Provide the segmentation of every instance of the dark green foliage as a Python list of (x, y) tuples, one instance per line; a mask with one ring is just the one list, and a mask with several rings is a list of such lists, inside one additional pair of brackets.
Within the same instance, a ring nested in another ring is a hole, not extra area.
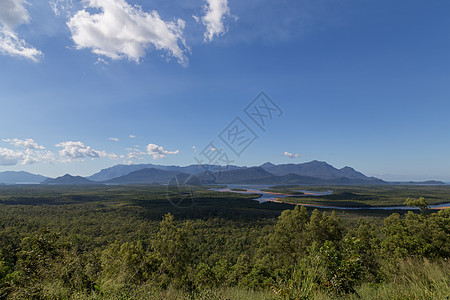
[(347, 238), (342, 241), (341, 248), (332, 242), (327, 240), (321, 248), (319, 249), (317, 254), (313, 252), (310, 254), (319, 256), (316, 259), (319, 265), (323, 270), (322, 278), (319, 279), (321, 284), (329, 291), (335, 294), (343, 294), (353, 292), (355, 292), (354, 286), (357, 284), (363, 269), (362, 262), (359, 252), (359, 241), (355, 238)]
[(450, 209), (442, 210), (436, 213), (425, 215), (408, 212), (405, 218), (400, 217), (398, 214), (394, 214), (385, 219), (385, 225), (383, 231), (386, 237), (382, 243), (383, 251), (387, 257), (393, 257), (397, 258), (414, 256), (431, 258), (438, 257), (450, 258)]
[(429, 210), (428, 204), (427, 203), (423, 197), (421, 197), (417, 199), (409, 198), (408, 197), (404, 203), (406, 206), (415, 207), (419, 208), (422, 213), (427, 213)]
[[(84, 299), (88, 298), (121, 299), (151, 299), (180, 298), (171, 294), (175, 290), (186, 299), (227, 299), (219, 294), (229, 288), (249, 289), (284, 299), (311, 299), (319, 295), (338, 298), (358, 293), (359, 286), (389, 284), (392, 279), (405, 278), (402, 282), (406, 287), (415, 278), (426, 285), (428, 294), (435, 295), (443, 285), (439, 278), (448, 278), (448, 259), (450, 255), (450, 209), (423, 214), (410, 212), (402, 215), (395, 213), (384, 219), (376, 214), (372, 217), (355, 221), (355, 215), (318, 210), (310, 211), (303, 207), (269, 203), (261, 205), (244, 195), (198, 191), (197, 198), (198, 204), (190, 209), (176, 209), (170, 206), (164, 187), (137, 187), (61, 188), (26, 187), (14, 192), (10, 187), (0, 188), (0, 200), (8, 204), (0, 204), (0, 298), (19, 299)], [(434, 274), (422, 269), (417, 275), (407, 273), (426, 265)]]

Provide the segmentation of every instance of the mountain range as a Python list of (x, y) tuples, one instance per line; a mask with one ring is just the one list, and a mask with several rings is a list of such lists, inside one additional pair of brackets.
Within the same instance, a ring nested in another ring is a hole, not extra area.
[[(103, 170), (88, 177), (65, 175), (54, 179), (25, 172), (0, 172), (0, 183), (10, 184), (23, 183), (39, 183), (53, 185), (80, 185), (103, 184), (167, 184), (176, 182), (196, 185), (201, 184), (303, 184), (326, 185), (335, 185), (390, 184), (376, 177), (369, 177), (348, 166), (338, 169), (325, 162), (319, 161), (313, 161), (299, 164), (282, 164), (276, 165), (268, 162), (260, 166), (255, 167), (206, 165), (170, 166), (151, 164), (125, 165), (120, 164)], [(440, 181), (428, 181), (416, 184), (446, 184)], [(408, 182), (409, 185), (416, 182)]]
[(58, 185), (84, 185), (95, 184), (97, 183), (86, 178), (79, 176), (73, 176), (69, 174), (65, 175), (54, 179), (50, 178), (45, 180), (41, 182), (41, 184)]
[[(181, 173), (192, 174), (197, 174), (208, 170), (213, 172), (217, 172), (224, 167), (216, 165), (210, 165), (206, 164), (202, 165), (191, 165), (182, 167), (178, 166), (170, 166), (151, 164), (146, 164), (126, 165), (120, 164), (109, 168), (103, 169), (99, 172), (92, 175), (86, 178), (95, 181), (106, 181), (122, 176), (126, 175), (132, 172), (148, 168), (151, 169), (151, 168), (166, 171), (172, 171)], [(232, 166), (227, 166), (226, 169), (229, 170), (242, 169), (246, 169), (246, 167)]]
[(41, 175), (32, 174), (27, 172), (21, 171), (15, 172), (17, 171), (7, 171), (5, 172), (0, 172), (0, 183), (9, 184), (18, 184), (23, 183), (27, 184), (34, 183), (39, 183), (49, 178)]

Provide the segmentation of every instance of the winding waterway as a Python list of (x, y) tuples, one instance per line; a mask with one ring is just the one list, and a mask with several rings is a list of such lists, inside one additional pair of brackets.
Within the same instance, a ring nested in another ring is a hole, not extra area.
[[(269, 202), (285, 203), (279, 200), (286, 197), (292, 196), (292, 195), (280, 193), (273, 193), (262, 190), (268, 189), (273, 185), (228, 185), (224, 188), (212, 188), (211, 190), (215, 191), (224, 192), (230, 192), (248, 194), (260, 194), (261, 196), (254, 199), (260, 203)], [(318, 208), (327, 208), (334, 209), (353, 210), (372, 209), (379, 210), (414, 210), (419, 208), (413, 208), (405, 206), (376, 206), (368, 207), (370, 206), (353, 207), (333, 206), (329, 206), (310, 204), (300, 204), (300, 203), (296, 205), (301, 205), (313, 207)], [(319, 196), (330, 195), (334, 192), (332, 190), (326, 191), (318, 191), (300, 190), (296, 190), (305, 193), (302, 195), (294, 195), (297, 196)], [(443, 209), (450, 208), (450, 203), (442, 203), (444, 204), (432, 205), (428, 205), (432, 209)], [(237, 191), (232, 189), (242, 189), (246, 191)]]

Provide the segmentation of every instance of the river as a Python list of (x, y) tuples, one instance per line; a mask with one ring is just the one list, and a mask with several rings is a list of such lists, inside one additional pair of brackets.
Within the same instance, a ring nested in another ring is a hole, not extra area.
[[(263, 191), (261, 190), (268, 189), (274, 185), (238, 185), (228, 185), (224, 188), (210, 188), (214, 191), (225, 192), (231, 192), (247, 194), (259, 194), (262, 196), (255, 199), (254, 200), (258, 201), (260, 204), (266, 202), (273, 202), (282, 203), (280, 199), (293, 195), (278, 193), (274, 193)], [(297, 204), (301, 205), (318, 208), (340, 209), (347, 210), (359, 210), (363, 209), (386, 210), (414, 210), (419, 209), (406, 206), (391, 206), (353, 207), (333, 206), (329, 206), (309, 204)], [(334, 192), (332, 190), (324, 191), (295, 190), (305, 193), (302, 195), (294, 195), (297, 196), (319, 196), (330, 195)], [(444, 204), (432, 205), (428, 205), (432, 209), (443, 209), (450, 208), (450, 203), (442, 203)], [(231, 189), (243, 189), (246, 191), (235, 191)]]

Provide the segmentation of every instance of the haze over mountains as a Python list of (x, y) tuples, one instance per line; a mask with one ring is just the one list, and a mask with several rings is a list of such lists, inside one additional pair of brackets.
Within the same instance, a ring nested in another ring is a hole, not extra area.
[[(105, 181), (110, 180), (117, 177), (123, 176), (135, 171), (147, 168), (152, 168), (160, 170), (169, 171), (173, 171), (181, 173), (192, 174), (196, 174), (204, 172), (206, 170), (213, 172), (218, 172), (225, 167), (214, 165), (191, 165), (183, 167), (177, 166), (169, 166), (150, 164), (146, 164), (126, 165), (120, 164), (109, 168), (103, 169), (99, 172), (88, 177), (87, 178), (94, 181)], [(227, 170), (244, 169), (247, 167), (232, 166), (231, 165), (226, 167)]]
[[(0, 183), (12, 184), (19, 183), (33, 183), (69, 185), (106, 184), (167, 184), (175, 180), (181, 183), (198, 184), (305, 184), (330, 185), (389, 184), (383, 180), (373, 177), (368, 177), (350, 167), (338, 169), (325, 162), (317, 161), (312, 161), (305, 163), (276, 165), (268, 162), (260, 166), (252, 167), (207, 165), (173, 166), (168, 166), (152, 164), (126, 165), (121, 164), (105, 169), (88, 177), (72, 176), (68, 174), (54, 179), (25, 172), (6, 172), (0, 173)], [(440, 181), (421, 182), (427, 184), (446, 184)], [(415, 184), (415, 182), (408, 182), (408, 184)]]
[(29, 183), (39, 183), (47, 179), (49, 178), (41, 175), (32, 174), (27, 172), (21, 171), (18, 172), (14, 171), (7, 171), (5, 172), (0, 172), (0, 183), (8, 184)]

